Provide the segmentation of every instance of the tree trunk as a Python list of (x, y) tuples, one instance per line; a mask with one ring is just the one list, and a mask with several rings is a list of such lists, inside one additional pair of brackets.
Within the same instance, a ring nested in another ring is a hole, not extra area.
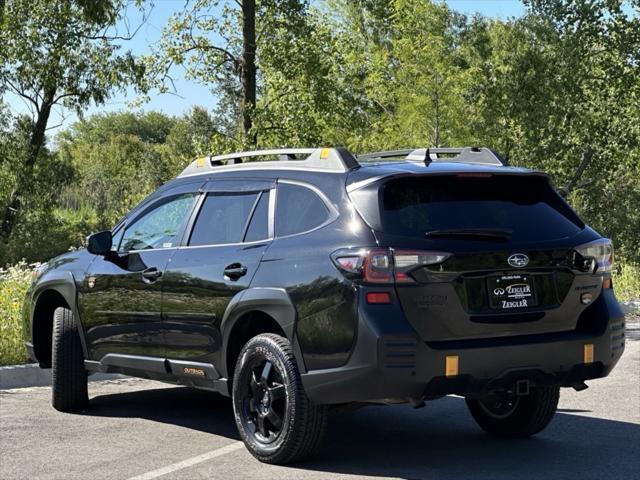
[(245, 134), (249, 139), (251, 145), (255, 147), (256, 141), (256, 137), (255, 133), (251, 131), (253, 123), (252, 118), (256, 103), (256, 26), (255, 22), (256, 10), (256, 0), (242, 0), (243, 25), (242, 30), (243, 39), (242, 68), (241, 76), (243, 99), (242, 111), (243, 117), (243, 130)]
[(55, 88), (45, 90), (43, 102), (39, 110), (36, 122), (33, 128), (30, 139), (29, 148), (23, 165), (17, 167), (17, 175), (15, 187), (11, 193), (8, 204), (3, 214), (0, 226), (0, 236), (6, 239), (10, 236), (15, 226), (18, 215), (22, 205), (21, 198), (29, 184), (32, 178), (33, 171), (40, 151), (44, 144), (46, 128), (51, 111), (55, 94)]

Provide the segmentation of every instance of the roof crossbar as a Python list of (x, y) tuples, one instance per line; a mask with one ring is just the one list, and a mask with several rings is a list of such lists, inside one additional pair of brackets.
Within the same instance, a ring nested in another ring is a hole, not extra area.
[[(346, 172), (359, 166), (358, 162), (348, 150), (340, 147), (336, 148), (301, 148), (262, 150), (233, 153), (215, 156), (200, 157), (193, 161), (179, 176), (180, 177), (204, 173), (211, 173), (222, 170), (245, 168), (249, 169), (272, 168), (294, 168), (311, 169), (340, 172)], [(262, 160), (266, 157), (277, 158), (277, 160)]]
[(395, 150), (374, 152), (362, 154), (356, 157), (359, 161), (376, 160), (380, 160), (387, 159), (391, 158), (404, 159), (413, 152), (416, 150), (414, 149), (404, 149), (400, 150)]
[(427, 165), (432, 162), (453, 162), (479, 164), (502, 166), (507, 165), (507, 162), (494, 151), (485, 147), (439, 148), (424, 148), (386, 151), (369, 153), (358, 155), (357, 159), (361, 161), (374, 160), (382, 160), (395, 158), (413, 162), (423, 162)]

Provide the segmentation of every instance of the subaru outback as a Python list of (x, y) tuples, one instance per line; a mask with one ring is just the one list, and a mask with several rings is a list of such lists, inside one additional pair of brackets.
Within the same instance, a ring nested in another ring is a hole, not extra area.
[(624, 318), (611, 287), (612, 243), (585, 224), (556, 191), (545, 173), (511, 166), (487, 148), (424, 149), (366, 154), (357, 158), (341, 147), (261, 151), (200, 158), (143, 201), (112, 229), (88, 236), (86, 248), (59, 256), (37, 268), (23, 308), (26, 349), (42, 368), (53, 368), (52, 407), (65, 412), (88, 407), (87, 376), (94, 372), (113, 372), (209, 390), (231, 397), (237, 430), (249, 451), (262, 462), (283, 464), (307, 457), (319, 448), (330, 410), (343, 406), (406, 403), (417, 406), (450, 394), (462, 395), (474, 420), (489, 434), (523, 438), (542, 431), (554, 417), (561, 387), (586, 388), (585, 380), (608, 376), (624, 350)]

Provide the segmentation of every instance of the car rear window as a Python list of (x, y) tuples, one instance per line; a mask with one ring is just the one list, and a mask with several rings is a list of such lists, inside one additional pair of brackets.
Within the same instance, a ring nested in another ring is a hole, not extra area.
[(545, 177), (495, 175), (487, 177), (438, 176), (398, 179), (387, 182), (380, 190), (380, 203), (379, 222), (384, 232), (395, 235), (424, 237), (427, 232), (439, 230), (470, 229), (506, 229), (512, 231), (511, 241), (550, 240), (572, 236), (584, 228), (584, 224), (553, 189)]

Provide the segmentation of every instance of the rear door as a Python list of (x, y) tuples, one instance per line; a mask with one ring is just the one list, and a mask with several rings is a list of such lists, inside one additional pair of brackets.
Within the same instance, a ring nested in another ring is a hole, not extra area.
[[(537, 175), (472, 174), (395, 177), (382, 185), (373, 186), (351, 193), (352, 197), (372, 225), (380, 245), (395, 249), (396, 267), (396, 292), (406, 316), (426, 341), (484, 338), (575, 330), (579, 314), (585, 307), (571, 291), (582, 288), (597, 288), (590, 276), (577, 276), (571, 262), (573, 247), (593, 234), (551, 187), (546, 177)], [(420, 252), (441, 252), (447, 256), (441, 264), (421, 265)], [(372, 196), (376, 197), (374, 210), (371, 206)]]
[(221, 342), (221, 324), (224, 313), (232, 297), (249, 286), (263, 255), (273, 237), (273, 224), (268, 213), (273, 209), (273, 190), (276, 182), (266, 181), (217, 181), (209, 182), (193, 216), (184, 246), (179, 248), (171, 260), (163, 279), (163, 310), (167, 359), (218, 365)]

